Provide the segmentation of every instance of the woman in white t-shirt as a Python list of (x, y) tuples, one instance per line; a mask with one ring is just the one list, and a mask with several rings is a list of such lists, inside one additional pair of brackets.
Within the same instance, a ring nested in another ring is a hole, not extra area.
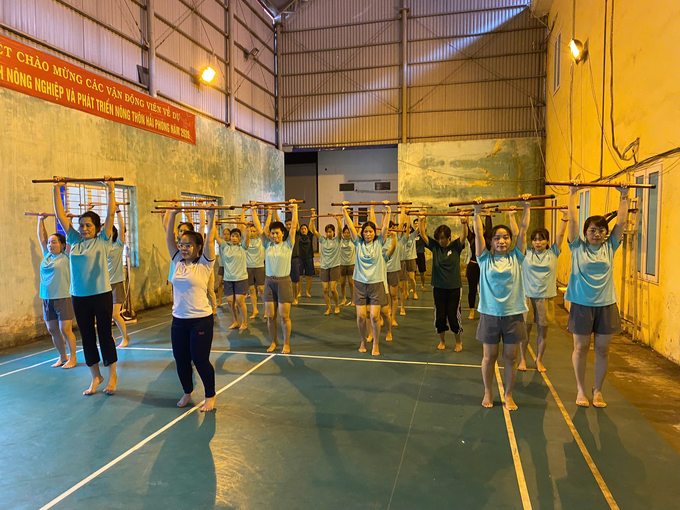
[(214, 321), (213, 308), (208, 298), (207, 292), (214, 265), (215, 252), (214, 243), (214, 210), (209, 211), (207, 217), (208, 239), (206, 243), (199, 232), (187, 231), (177, 240), (174, 235), (174, 227), (177, 210), (172, 210), (170, 215), (166, 238), (168, 251), (175, 265), (172, 277), (173, 289), (173, 320), (171, 330), (173, 354), (176, 362), (178, 375), (185, 395), (177, 402), (177, 407), (185, 407), (189, 402), (193, 392), (192, 361), (203, 383), (205, 391), (205, 399), (201, 411), (213, 411), (216, 397), (215, 388), (215, 370), (209, 359), (213, 335), (213, 327)]

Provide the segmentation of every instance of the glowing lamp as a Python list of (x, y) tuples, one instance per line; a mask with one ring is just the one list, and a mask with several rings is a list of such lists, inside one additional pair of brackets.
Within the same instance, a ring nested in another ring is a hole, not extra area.
[(585, 60), (587, 57), (588, 52), (587, 49), (587, 43), (585, 47), (579, 40), (572, 39), (569, 44), (570, 51), (574, 62), (578, 63)]
[(216, 75), (216, 72), (212, 67), (208, 66), (202, 71), (201, 75), (201, 79), (206, 83), (211, 83)]

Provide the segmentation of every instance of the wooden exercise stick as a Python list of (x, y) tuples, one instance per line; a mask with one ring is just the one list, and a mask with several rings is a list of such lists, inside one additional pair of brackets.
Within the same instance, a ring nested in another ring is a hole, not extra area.
[[(43, 215), (41, 213), (29, 212), (24, 212), (24, 216), (39, 216)], [(44, 216), (49, 217), (55, 217), (55, 213), (45, 213)], [(66, 213), (67, 217), (77, 217), (78, 215), (71, 213)]]
[[(526, 200), (521, 197), (514, 197), (512, 198), (505, 198), (485, 199), (478, 202), (474, 200), (470, 201), (459, 202), (455, 202), (449, 203), (449, 207), (474, 205), (481, 204), (489, 204), (511, 202), (522, 202)], [(556, 195), (534, 195), (527, 198), (526, 201), (542, 200), (549, 199), (554, 199)]]
[[(530, 207), (531, 210), (567, 210), (568, 206), (537, 206), (535, 207)], [(502, 212), (507, 212), (514, 211), (521, 212), (523, 208), (514, 208), (511, 207), (507, 208), (499, 208), (495, 211)], [(581, 208), (578, 205), (577, 208)]]
[(193, 202), (197, 203), (210, 202), (215, 202), (219, 199), (214, 198), (210, 199), (206, 198), (180, 198), (178, 199), (154, 199), (154, 203), (161, 203), (184, 202)]
[(305, 203), (305, 201), (303, 200), (295, 199), (291, 202), (290, 200), (286, 201), (265, 202), (251, 201), (250, 203), (244, 204), (242, 205), (247, 206), (251, 206), (251, 207), (255, 205), (262, 206), (279, 205), (286, 205), (294, 203), (296, 204)]
[(178, 210), (176, 211), (184, 210), (182, 211), (190, 210), (194, 211), (201, 210), (233, 210), (234, 206), (229, 205), (225, 205), (221, 206), (217, 205), (208, 206), (202, 205), (188, 205), (186, 206), (156, 206), (155, 209), (158, 210)]
[[(79, 204), (79, 207), (100, 206), (107, 206), (108, 204), (104, 202), (89, 202), (91, 203)], [(120, 203), (116, 202), (116, 206), (122, 205), (126, 206), (130, 206), (130, 202), (124, 202)]]
[(603, 187), (614, 188), (619, 187), (636, 188), (655, 189), (657, 185), (651, 184), (617, 183), (591, 182), (582, 182), (574, 183), (567, 181), (546, 181), (544, 184), (552, 186), (564, 186), (587, 187)]
[(305, 216), (301, 216), (301, 218), (314, 218), (329, 217), (333, 217), (338, 218), (343, 216), (340, 214), (324, 214), (322, 215), (315, 215)]
[(370, 206), (391, 205), (389, 206), (398, 205), (412, 205), (412, 202), (390, 202), (386, 203), (380, 202), (373, 201), (369, 202), (362, 202), (346, 203), (348, 204), (342, 203), (330, 203), (331, 206)]
[(54, 177), (51, 179), (33, 179), (31, 183), (50, 183), (55, 184), (61, 182), (67, 183), (72, 182), (91, 182), (114, 181), (122, 181), (125, 179), (122, 177), (96, 178), (72, 178), (64, 177), (60, 179)]

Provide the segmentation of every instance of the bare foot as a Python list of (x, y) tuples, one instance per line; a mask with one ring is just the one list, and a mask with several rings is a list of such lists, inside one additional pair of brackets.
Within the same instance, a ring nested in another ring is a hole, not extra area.
[(267, 352), (273, 352), (276, 348), (278, 345), (278, 341), (274, 340), (271, 344), (269, 348), (268, 347)]
[(339, 314), (340, 313), (340, 309), (339, 306), (336, 306), (334, 310), (335, 315), (336, 314)]
[(312, 297), (311, 294), (307, 293), (306, 292), (306, 297), (311, 298)]
[(217, 311), (217, 308), (215, 307), (212, 308), (213, 312), (213, 315), (216, 315)]
[[(259, 312), (255, 311), (257, 312), (255, 312), (248, 318), (252, 319), (257, 318), (259, 314)], [(266, 319), (266, 316), (265, 317)]]
[(290, 345), (285, 343), (282, 349), (282, 354), (288, 354), (291, 352), (290, 349)]
[(445, 350), (446, 346), (445, 342), (441, 341), (440, 341), (437, 348), (439, 350)]
[(512, 395), (506, 395), (505, 398), (505, 406), (509, 411), (513, 411), (518, 409), (518, 407), (515, 403), (513, 399)]
[(387, 333), (386, 337), (386, 341), (391, 342), (393, 340), (392, 335), (392, 333), (390, 332), (388, 333)]
[(53, 368), (58, 368), (60, 367), (68, 361), (67, 359), (65, 360), (60, 359), (50, 366)]
[(482, 402), (482, 406), (488, 408), (494, 407), (493, 406), (493, 396), (490, 392), (488, 395), (486, 392)]
[(346, 299), (344, 299), (338, 304), (341, 306), (343, 306), (347, 304), (346, 301)]
[(373, 337), (372, 333), (370, 334), (369, 335), (366, 340), (369, 344), (370, 343), (373, 341)]
[(366, 346), (364, 342), (362, 342), (359, 349), (357, 350), (362, 353), (368, 352), (367, 351)]
[(400, 314), (400, 315), (405, 316), (406, 314), (404, 309), (401, 309)]
[(593, 406), (599, 408), (603, 408), (608, 407), (606, 403), (603, 399), (602, 394), (600, 391), (593, 389)]
[(422, 292), (426, 291), (426, 289), (424, 285), (421, 285), (421, 291), (424, 291)]
[(324, 315), (330, 315), (331, 311), (331, 310), (329, 307), (324, 313)]
[(87, 390), (83, 392), (83, 395), (91, 395), (95, 393), (98, 385), (102, 383), (104, 379), (103, 378), (102, 376), (98, 376), (100, 377), (93, 378), (90, 386)]
[(577, 395), (576, 402), (577, 405), (583, 407), (589, 407), (590, 403), (588, 399), (585, 395)]
[(263, 319), (266, 320), (269, 318), (267, 314), (266, 313), (263, 315)]
[(417, 294), (416, 294), (414, 290), (414, 297), (413, 295), (414, 300), (418, 300), (419, 299)]
[(527, 369), (526, 362), (523, 358), (518, 365), (517, 370), (520, 371), (526, 371)]
[(378, 356), (381, 354), (375, 344), (372, 350), (372, 355), (374, 356)]
[(76, 366), (77, 362), (77, 359), (75, 355), (70, 358), (69, 358), (68, 362), (63, 365), (62, 368), (63, 369), (70, 369)]
[(202, 412), (208, 412), (214, 410), (215, 406), (216, 396), (213, 396), (213, 397), (205, 399), (203, 405), (200, 410)]
[(239, 330), (244, 330), (248, 329), (248, 325), (247, 322), (243, 322), (239, 328)]
[(232, 330), (235, 329), (239, 328), (240, 324), (239, 325), (238, 321), (236, 321), (230, 325), (228, 329)]
[(541, 361), (537, 359), (536, 364), (536, 365), (538, 372), (543, 373), (547, 372), (547, 370), (546, 368)]
[(396, 320), (392, 320), (391, 325), (393, 327), (398, 326), (398, 322), (397, 324)]
[(117, 374), (113, 373), (109, 378), (109, 380), (104, 392), (105, 393), (109, 395), (113, 395), (115, 393), (117, 386)]
[(453, 351), (456, 352), (461, 352), (463, 349), (462, 341), (457, 341), (454, 347)]
[(475, 316), (474, 309), (471, 309), (469, 314), (468, 317), (469, 320), (473, 320)]
[(298, 298), (295, 298), (292, 303), (292, 305), (298, 305)]
[(129, 344), (130, 338), (131, 337), (127, 336), (123, 338), (120, 343), (117, 347), (120, 348), (125, 348)]
[(181, 408), (186, 406), (189, 402), (191, 398), (192, 394), (187, 394), (185, 393), (181, 399), (177, 402), (177, 407)]

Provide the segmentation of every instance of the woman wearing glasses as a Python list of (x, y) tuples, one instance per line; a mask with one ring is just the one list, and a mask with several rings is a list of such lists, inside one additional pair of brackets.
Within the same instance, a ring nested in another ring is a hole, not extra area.
[(568, 330), (573, 334), (574, 346), (572, 358), (577, 384), (577, 405), (587, 408), (590, 404), (585, 392), (585, 378), (587, 355), (591, 340), (591, 334), (594, 334), (595, 366), (595, 385), (593, 389), (593, 406), (598, 407), (607, 407), (601, 392), (607, 370), (609, 348), (613, 333), (620, 331), (620, 320), (613, 277), (613, 262), (615, 253), (621, 243), (629, 205), (627, 187), (618, 187), (620, 198), (616, 224), (610, 234), (607, 220), (602, 216), (592, 216), (586, 219), (583, 229), (585, 240), (580, 238), (577, 208), (578, 186), (570, 186), (568, 234), (568, 241), (571, 252), (571, 273), (565, 299), (571, 302)]

